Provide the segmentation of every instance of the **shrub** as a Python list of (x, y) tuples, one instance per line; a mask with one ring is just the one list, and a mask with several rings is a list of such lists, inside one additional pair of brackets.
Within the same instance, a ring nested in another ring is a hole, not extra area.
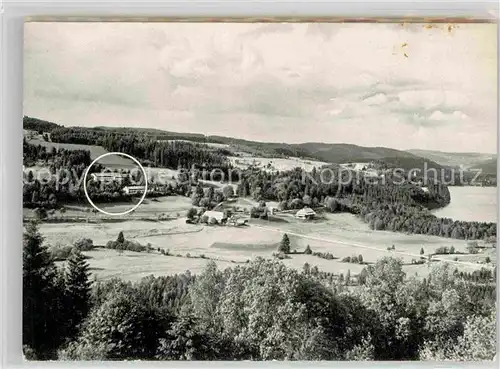
[(281, 260), (288, 258), (286, 257), (288, 256), (284, 253), (282, 252), (278, 252), (280, 253), (275, 254), (275, 257)]
[(448, 248), (449, 247), (438, 247), (435, 252), (435, 254), (439, 254), (444, 255), (451, 253), (450, 252)]
[(190, 208), (187, 214), (187, 218), (189, 219), (193, 219), (197, 214), (197, 209), (195, 208)]
[(135, 241), (129, 241), (125, 240), (125, 241), (121, 243), (117, 241), (110, 241), (106, 244), (106, 248), (120, 250), (127, 250), (137, 252), (143, 252), (148, 250), (147, 246), (144, 246), (139, 243)]
[(87, 238), (83, 238), (75, 242), (74, 246), (77, 250), (82, 251), (89, 251), (93, 249), (94, 248), (93, 241), (92, 239)]
[(360, 256), (349, 256), (342, 259), (342, 262), (353, 263), (357, 264), (361, 264), (363, 263), (363, 259), (362, 255), (358, 255)]
[(477, 242), (472, 242), (467, 245), (467, 251), (471, 254), (477, 254), (479, 251), (477, 247)]
[(71, 246), (66, 246), (56, 245), (58, 246), (54, 246), (50, 247), (48, 251), (49, 251), (54, 261), (60, 261), (67, 260), (76, 249), (75, 247)]
[(312, 251), (309, 245), (307, 245), (306, 250), (305, 248), (304, 254), (308, 255), (312, 254)]

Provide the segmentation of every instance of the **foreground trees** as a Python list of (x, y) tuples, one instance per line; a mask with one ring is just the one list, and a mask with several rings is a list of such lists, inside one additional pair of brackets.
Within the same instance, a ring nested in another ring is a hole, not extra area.
[(23, 343), (27, 357), (33, 359), (54, 359), (56, 355), (56, 350), (65, 340), (70, 339), (77, 334), (79, 325), (87, 316), (89, 296), (88, 266), (81, 255), (76, 255), (71, 258), (69, 271), (67, 277), (64, 271), (56, 268), (51, 255), (46, 247), (42, 245), (43, 239), (38, 231), (36, 223), (31, 223), (26, 226), (26, 230), (23, 236)]
[[(471, 281), (445, 264), (436, 265), (424, 281), (407, 277), (402, 268), (402, 261), (392, 258), (384, 258), (366, 267), (358, 281), (359, 285), (347, 289), (344, 282), (313, 268), (307, 268), (302, 272), (287, 268), (283, 263), (259, 258), (247, 264), (220, 271), (214, 262), (209, 262), (204, 271), (196, 276), (186, 273), (174, 276), (156, 277), (150, 276), (134, 283), (115, 279), (90, 286), (86, 261), (79, 252), (72, 253), (66, 273), (57, 269), (44, 247), (36, 225), (28, 225), (24, 238), (24, 281), (23, 341), (27, 358), (43, 359), (98, 360), (417, 360), (443, 359), (458, 360), (489, 360), (495, 355), (495, 289), (490, 283), (491, 275), (481, 271), (482, 279)], [(494, 292), (482, 292), (488, 285)]]
[[(195, 278), (184, 276), (189, 292), (174, 309), (165, 307), (173, 305), (167, 301), (179, 293), (179, 277), (148, 278), (136, 284), (116, 281), (98, 285), (100, 304), (90, 315), (80, 336), (60, 351), (60, 358), (79, 359), (91, 358), (110, 359), (207, 360), (423, 360), (437, 359), (466, 360), (492, 359), (495, 353), (495, 306), (492, 298), (487, 312), (479, 313), (463, 302), (469, 299), (471, 287), (447, 266), (437, 266), (426, 281), (406, 278), (400, 260), (385, 258), (365, 269), (363, 285), (352, 291), (336, 292), (322, 283), (320, 274), (301, 273), (287, 268), (280, 262), (258, 259), (247, 265), (221, 271), (211, 261), (203, 272)], [(165, 296), (158, 300), (154, 296)]]

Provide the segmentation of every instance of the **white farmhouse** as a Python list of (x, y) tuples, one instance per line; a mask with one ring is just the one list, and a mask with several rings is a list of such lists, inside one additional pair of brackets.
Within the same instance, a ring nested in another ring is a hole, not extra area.
[(296, 218), (299, 219), (312, 219), (316, 216), (316, 212), (312, 209), (308, 207), (304, 207), (304, 208), (298, 211), (295, 215)]
[(124, 193), (128, 195), (133, 195), (140, 194), (142, 195), (145, 189), (145, 186), (127, 186), (123, 188)]
[(210, 219), (211, 218), (215, 218), (217, 221), (219, 223), (227, 218), (226, 217), (224, 213), (225, 212), (217, 211), (205, 211), (205, 213), (201, 216), (206, 216)]

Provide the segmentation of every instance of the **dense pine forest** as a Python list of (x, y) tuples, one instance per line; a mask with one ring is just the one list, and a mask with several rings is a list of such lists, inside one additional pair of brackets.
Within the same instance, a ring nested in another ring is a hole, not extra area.
[(303, 272), (288, 269), (280, 261), (257, 259), (248, 264), (219, 271), (214, 263), (209, 263), (204, 271), (195, 277), (189, 273), (159, 277), (150, 276), (134, 283), (114, 279), (103, 282), (92, 282), (89, 267), (77, 244), (64, 268), (57, 268), (34, 223), (26, 225), (23, 259), (23, 340), (25, 356), (29, 359), (110, 360), (434, 360), (491, 360), (495, 354), (496, 340), (495, 275), (482, 274), (474, 282), (445, 263), (435, 266), (426, 279), (420, 280), (404, 275), (401, 261), (386, 257), (364, 268), (358, 287), (345, 289), (343, 279), (329, 285), (318, 273), (305, 268)]

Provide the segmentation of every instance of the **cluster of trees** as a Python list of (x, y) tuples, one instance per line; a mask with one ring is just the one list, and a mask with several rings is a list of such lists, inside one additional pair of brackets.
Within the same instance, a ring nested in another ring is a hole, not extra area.
[(265, 220), (269, 219), (268, 218), (268, 210), (265, 202), (264, 201), (260, 201), (258, 206), (252, 207), (250, 211), (250, 217), (253, 218), (257, 218)]
[[(332, 288), (322, 280), (330, 277), (310, 268), (301, 272), (290, 269), (280, 262), (261, 259), (221, 271), (210, 261), (202, 273), (195, 277), (189, 273), (168, 277), (147, 277), (133, 284), (117, 280), (95, 283), (91, 290), (86, 261), (76, 257), (65, 273), (56, 269), (35, 226), (29, 225), (24, 236), (24, 306), (23, 339), (26, 357), (39, 359), (120, 360), (148, 359), (153, 360), (411, 360), (441, 358), (453, 360), (492, 360), (496, 349), (496, 309), (494, 292), (488, 299), (483, 291), (476, 293), (479, 286), (464, 279), (447, 264), (439, 264), (432, 269), (428, 278), (423, 280), (405, 277), (400, 259), (384, 258), (364, 268), (360, 286), (349, 290)], [(480, 294), (483, 299), (481, 304), (476, 303)]]
[(475, 282), (480, 283), (495, 283), (496, 281), (496, 266), (494, 270), (493, 270), (482, 268), (480, 270), (476, 270), (472, 272), (462, 272), (464, 271), (457, 272), (458, 276), (466, 280)]
[(92, 240), (87, 238), (82, 238), (74, 243), (74, 245), (66, 245), (57, 244), (53, 246), (48, 246), (48, 251), (50, 254), (53, 261), (59, 261), (68, 260), (72, 258), (76, 254), (78, 254), (84, 251), (92, 251), (95, 247)]
[[(87, 202), (87, 198), (84, 191), (81, 181), (84, 177), (71, 175), (68, 177), (61, 177), (53, 176), (47, 180), (41, 180), (35, 179), (31, 182), (24, 183), (23, 188), (23, 207), (30, 208), (56, 209), (65, 204)], [(88, 177), (87, 186), (87, 191), (93, 202), (127, 202), (131, 201), (131, 197), (123, 192), (124, 184), (119, 181), (95, 181)], [(28, 174), (28, 178), (32, 177)]]
[(434, 254), (439, 255), (455, 254), (456, 252), (454, 246), (449, 247), (449, 248), (446, 246), (441, 246), (443, 247), (439, 247), (436, 249)]
[(397, 203), (395, 204), (381, 203), (370, 206), (363, 207), (360, 213), (361, 218), (370, 225), (372, 229), (418, 234), (424, 234), (457, 239), (481, 239), (491, 241), (496, 240), (496, 223), (478, 222), (454, 221), (448, 218), (439, 218), (432, 214), (424, 208)]
[(450, 200), (449, 192), (446, 186), (439, 184), (429, 184), (427, 191), (409, 182), (399, 183), (401, 179), (387, 175), (383, 182), (375, 183), (371, 180), (355, 172), (335, 166), (328, 166), (318, 170), (314, 167), (311, 173), (307, 173), (301, 168), (276, 173), (254, 170), (243, 172), (241, 181), (236, 192), (241, 196), (251, 196), (258, 200), (271, 200), (280, 202), (284, 210), (299, 208), (305, 206), (324, 205), (326, 197), (334, 197), (338, 199), (350, 199), (355, 203), (354, 198), (359, 197), (358, 202), (362, 204), (372, 204), (380, 201), (425, 206), (429, 208), (442, 206), (448, 204)]
[(342, 259), (342, 262), (358, 264), (364, 264), (363, 257), (361, 254), (357, 256), (356, 255), (352, 256), (348, 256)]
[(230, 198), (234, 196), (234, 191), (232, 185), (227, 185), (222, 188), (222, 190), (215, 190), (213, 186), (210, 186), (205, 189), (202, 187), (201, 183), (198, 182), (191, 194), (192, 202), (193, 206), (199, 206), (206, 209), (211, 209), (221, 202)]
[(110, 249), (121, 250), (125, 250), (139, 252), (149, 252), (153, 250), (150, 244), (145, 246), (140, 244), (139, 242), (135, 241), (126, 240), (124, 236), (123, 231), (120, 231), (116, 240), (114, 241), (107, 241), (106, 248)]

